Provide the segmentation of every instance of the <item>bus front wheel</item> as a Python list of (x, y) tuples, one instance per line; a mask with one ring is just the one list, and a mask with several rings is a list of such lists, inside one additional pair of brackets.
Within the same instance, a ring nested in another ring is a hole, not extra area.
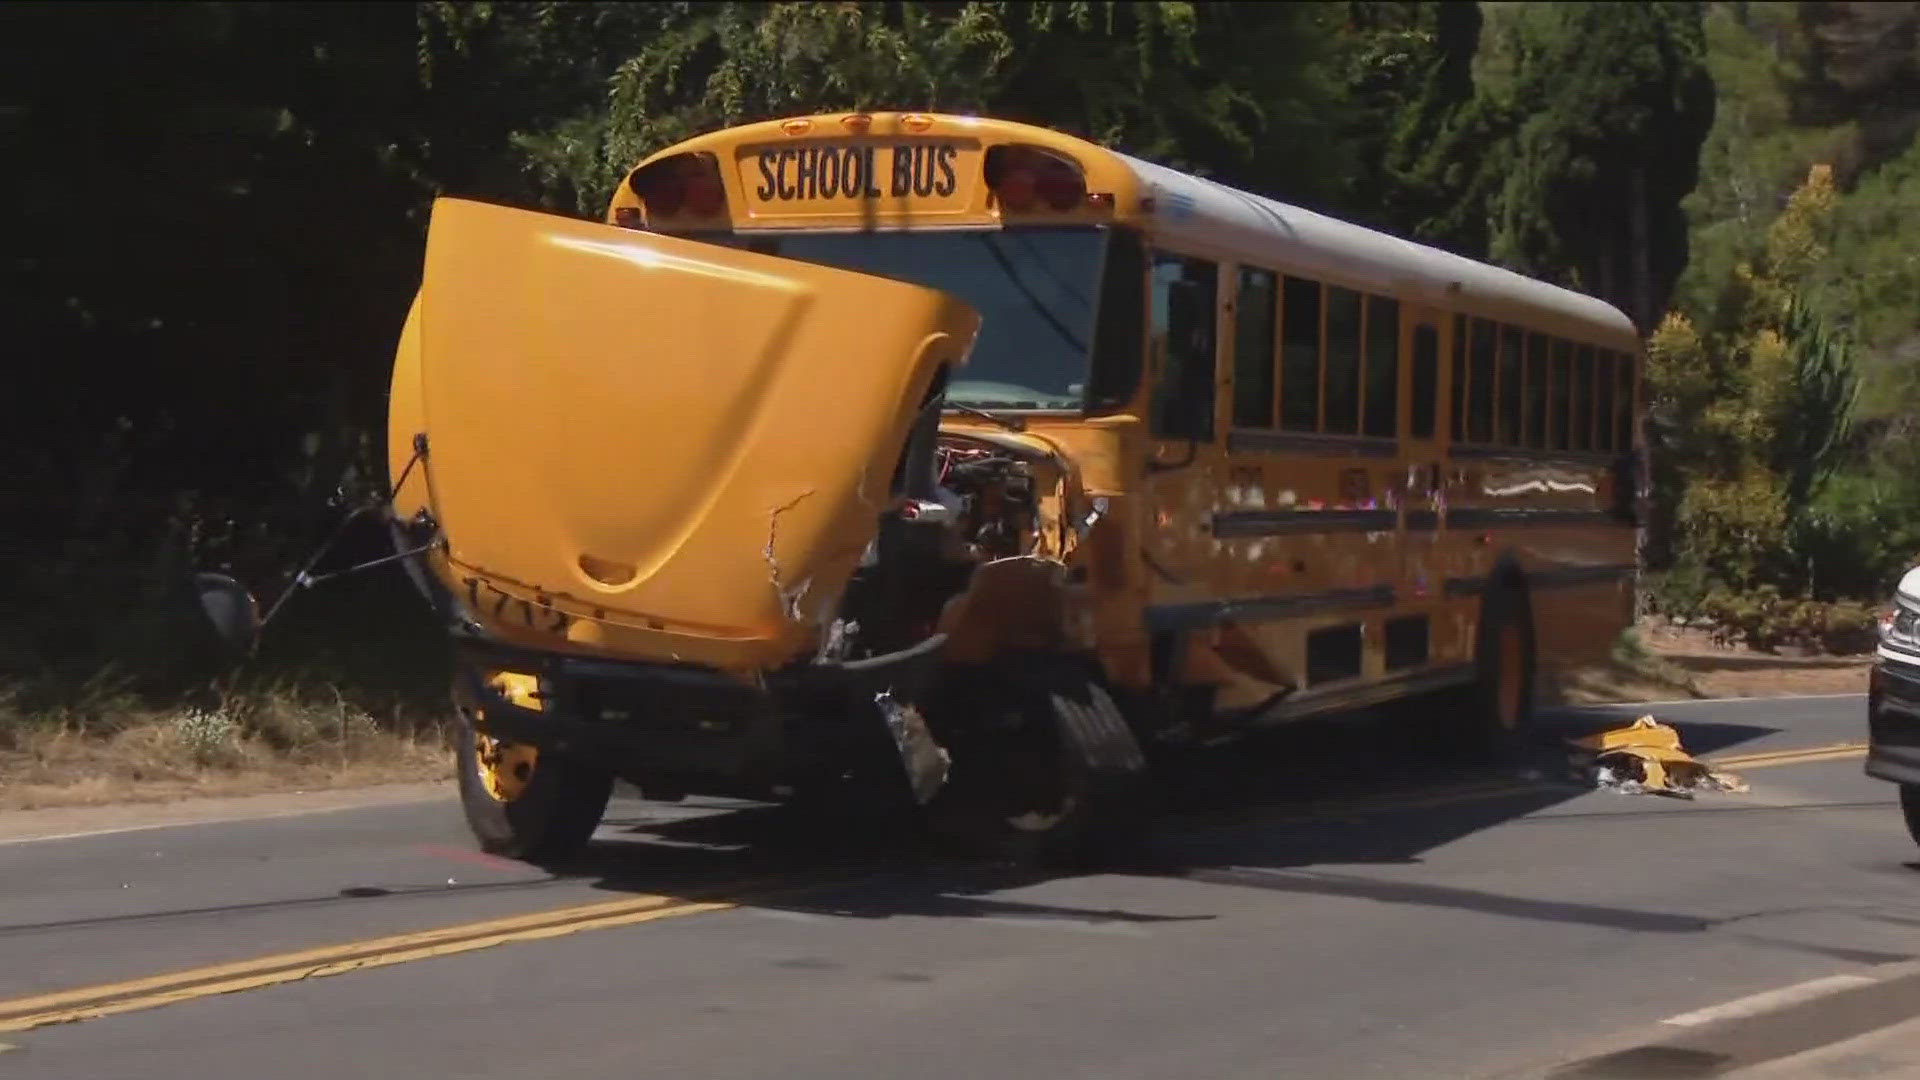
[(532, 748), (491, 739), (475, 728), (472, 705), (456, 692), (457, 725), (455, 753), (459, 792), (467, 823), (483, 851), (539, 865), (562, 861), (581, 852), (600, 822), (611, 794), (613, 774), (565, 753), (541, 753)]
[(952, 749), (952, 770), (946, 786), (927, 808), (934, 834), (972, 853), (1022, 864), (1085, 864), (1119, 858), (1140, 838), (1145, 821), (1145, 759), (1127, 723), (1091, 658), (1033, 653), (1006, 654), (985, 670), (951, 674), (935, 699), (947, 715), (934, 714), (936, 731), (944, 730)]

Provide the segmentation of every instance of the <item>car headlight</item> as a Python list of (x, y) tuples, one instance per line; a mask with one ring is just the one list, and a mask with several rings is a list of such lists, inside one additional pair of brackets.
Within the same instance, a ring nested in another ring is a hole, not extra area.
[(1884, 615), (1881, 621), (1880, 636), (1883, 644), (1911, 652), (1920, 652), (1920, 608), (1905, 597), (1898, 597), (1892, 611)]

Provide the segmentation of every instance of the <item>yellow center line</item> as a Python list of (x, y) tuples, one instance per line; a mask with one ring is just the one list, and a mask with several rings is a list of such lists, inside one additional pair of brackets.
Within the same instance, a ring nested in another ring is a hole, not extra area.
[(651, 894), (300, 951), (187, 970), (123, 982), (0, 1001), (0, 1032), (22, 1031), (51, 1024), (68, 1023), (206, 997), (487, 948), (511, 942), (530, 941), (663, 919), (730, 909), (773, 896), (821, 889), (855, 880), (850, 878), (769, 883), (732, 892), (731, 898), (698, 899)]
[[(1281, 823), (1314, 821), (1391, 810), (1420, 809), (1456, 803), (1545, 791), (1564, 786), (1547, 781), (1492, 781), (1321, 804), (1313, 807), (1305, 814), (1284, 818)], [(1825, 746), (1766, 752), (1701, 760), (1715, 768), (1751, 770), (1830, 760), (1839, 760), (1864, 756), (1867, 751), (1866, 743), (1839, 743)]]
[(1867, 751), (1866, 743), (1842, 743), (1825, 746), (1705, 759), (1706, 763), (1713, 767), (1754, 769), (1805, 762), (1864, 756)]

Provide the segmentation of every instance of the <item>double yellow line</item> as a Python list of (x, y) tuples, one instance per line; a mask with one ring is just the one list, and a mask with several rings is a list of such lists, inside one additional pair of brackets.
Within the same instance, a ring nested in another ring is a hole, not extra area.
[(1839, 760), (1864, 756), (1868, 748), (1866, 743), (1840, 743), (1826, 746), (1703, 759), (1711, 766), (1718, 768), (1737, 768), (1747, 770), (1827, 760)]
[[(1315, 806), (1308, 813), (1279, 819), (1284, 824), (1347, 817), (1388, 810), (1421, 809), (1548, 790), (1563, 786), (1549, 782), (1492, 781), (1413, 791), (1377, 798), (1364, 798)], [(1866, 743), (1838, 743), (1824, 746), (1701, 759), (1712, 768), (1747, 771), (1805, 763), (1863, 757), (1868, 749)]]
[[(858, 880), (853, 877), (765, 880), (696, 896), (644, 895), (270, 956), (139, 979), (0, 1002), (0, 1032), (13, 1032), (163, 1006), (178, 1002), (478, 950), (512, 942), (529, 941), (730, 909), (778, 896), (818, 890)], [(1429, 807), (1543, 790), (1546, 785), (1500, 781), (1322, 805), (1300, 820), (1319, 820), (1382, 810)], [(1865, 743), (1842, 744), (1709, 759), (1712, 766), (1747, 770), (1864, 756)]]
[(0, 1002), (0, 1032), (20, 1031), (162, 1006), (183, 1001), (483, 949), (512, 942), (527, 941), (728, 909), (777, 895), (821, 889), (840, 882), (818, 879), (733, 890), (733, 899), (699, 899), (652, 894), (296, 952), (285, 953), (134, 980)]

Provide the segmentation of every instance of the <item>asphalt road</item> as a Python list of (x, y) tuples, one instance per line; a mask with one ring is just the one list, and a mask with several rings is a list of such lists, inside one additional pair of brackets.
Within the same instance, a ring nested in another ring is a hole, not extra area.
[[(985, 866), (902, 862), (886, 852), (802, 834), (782, 811), (695, 800), (676, 805), (617, 802), (586, 863), (558, 877), (476, 854), (451, 797), (252, 821), (181, 825), (0, 846), (0, 1077), (550, 1077), (1224, 1077), (1710, 1076), (1738, 1057), (1647, 1044), (1712, 1030), (1725, 1002), (1804, 984), (1851, 989), (1920, 955), (1920, 867), (1887, 785), (1863, 777), (1857, 751), (1760, 761), (1743, 771), (1753, 791), (1685, 801), (1584, 790), (1554, 775), (1495, 775), (1404, 748), (1386, 726), (1362, 722), (1293, 732), (1179, 765), (1170, 778), (1168, 804), (1140, 864), (1123, 872), (1038, 878)], [(1690, 751), (1723, 759), (1857, 743), (1865, 737), (1863, 697), (1639, 706), (1679, 725)], [(1564, 717), (1569, 730), (1602, 722), (1592, 712)]]

